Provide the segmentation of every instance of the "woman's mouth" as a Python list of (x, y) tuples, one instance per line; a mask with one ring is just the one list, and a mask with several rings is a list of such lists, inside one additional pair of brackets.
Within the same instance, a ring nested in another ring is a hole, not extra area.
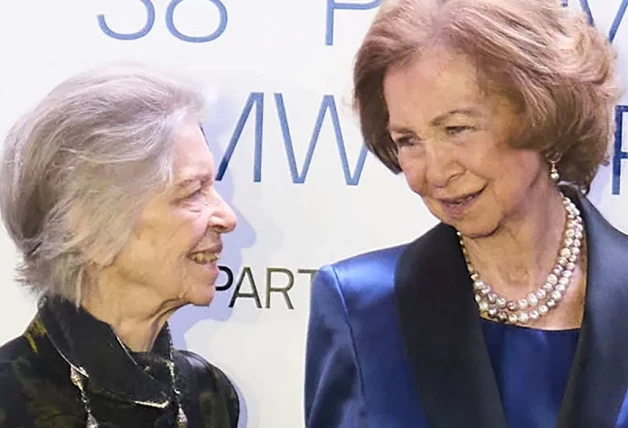
[(211, 251), (213, 250), (202, 250), (204, 251), (199, 251), (188, 254), (188, 259), (200, 265), (205, 265), (216, 262), (221, 254)]
[(472, 194), (463, 195), (459, 197), (453, 198), (443, 199), (439, 200), (446, 214), (450, 217), (454, 218), (461, 217), (475, 202), (479, 197), (484, 189), (479, 191)]

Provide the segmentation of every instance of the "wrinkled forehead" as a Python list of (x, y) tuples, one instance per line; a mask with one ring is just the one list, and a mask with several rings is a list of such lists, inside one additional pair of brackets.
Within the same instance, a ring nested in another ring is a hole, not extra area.
[(469, 105), (481, 104), (486, 101), (485, 94), (479, 83), (477, 68), (473, 62), (463, 55), (441, 50), (441, 51), (428, 52), (401, 66), (391, 68), (386, 73), (383, 84), (384, 96), (391, 117), (408, 115), (417, 118), (425, 116), (426, 121), (432, 119), (428, 116), (441, 114), (438, 112), (462, 108)]
[(184, 126), (180, 132), (175, 137), (172, 149), (172, 172), (175, 183), (185, 180), (189, 180), (203, 176), (208, 176), (213, 177), (214, 173), (214, 158), (209, 148), (203, 131), (199, 125), (195, 123), (191, 123)]

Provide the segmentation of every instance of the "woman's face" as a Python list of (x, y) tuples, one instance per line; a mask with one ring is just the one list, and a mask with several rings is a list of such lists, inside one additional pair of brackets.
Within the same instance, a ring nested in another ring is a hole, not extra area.
[(222, 249), (221, 234), (232, 231), (236, 223), (235, 214), (217, 192), (214, 186), (215, 167), (213, 158), (198, 124), (190, 124), (183, 129), (175, 142), (173, 150), (173, 183), (152, 199), (143, 210), (131, 238), (111, 266), (106, 268), (106, 281), (118, 281), (124, 284), (145, 289), (144, 296), (158, 304), (171, 303), (175, 306), (188, 303), (207, 306), (214, 297), (214, 284), (218, 275), (217, 259)]
[(435, 48), (404, 68), (390, 69), (384, 78), (384, 93), (389, 112), (389, 129), (391, 137), (398, 147), (398, 161), (411, 189), (421, 196), (428, 208), (439, 220), (456, 228), (466, 236), (489, 236), (510, 220), (523, 213), (551, 184), (547, 174), (547, 167), (538, 153), (530, 150), (516, 150), (509, 147), (509, 142), (519, 134), (521, 121), (512, 105), (505, 98), (481, 91), (475, 66), (466, 56)]

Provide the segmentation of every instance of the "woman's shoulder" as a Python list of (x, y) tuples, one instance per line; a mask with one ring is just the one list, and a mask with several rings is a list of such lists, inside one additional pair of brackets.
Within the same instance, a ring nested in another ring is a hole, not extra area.
[(407, 246), (405, 244), (392, 247), (384, 248), (359, 254), (321, 266), (317, 271), (312, 284), (312, 293), (315, 295), (324, 289), (333, 289), (342, 290), (341, 294), (359, 293), (364, 287), (371, 288), (375, 285), (386, 286), (394, 282), (394, 274), (397, 261)]
[(25, 405), (25, 396), (41, 391), (42, 382), (37, 372), (38, 362), (34, 351), (25, 336), (20, 336), (0, 346), (0, 427), (22, 425), (32, 420)]
[(179, 373), (184, 379), (186, 392), (188, 396), (198, 401), (199, 409), (203, 417), (209, 417), (214, 421), (216, 426), (235, 427), (238, 421), (240, 408), (238, 395), (234, 384), (222, 370), (210, 363), (201, 356), (188, 350), (174, 350), (174, 357)]
[(28, 342), (24, 336), (20, 336), (13, 339), (0, 346), (0, 367), (4, 364), (8, 363), (16, 359), (27, 355), (32, 354), (32, 349), (29, 345)]
[(448, 227), (440, 224), (429, 230), (411, 242), (361, 253), (323, 266), (319, 270), (321, 276), (326, 276), (331, 275), (336, 277), (338, 281), (344, 283), (350, 281), (355, 278), (359, 278), (361, 283), (366, 278), (370, 278), (376, 281), (380, 281), (393, 276), (399, 261), (403, 255), (409, 251), (415, 253), (419, 247), (423, 251), (428, 251), (432, 245), (443, 237), (443, 233), (447, 233)]
[(0, 347), (0, 408), (4, 404), (4, 400), (10, 396), (9, 392), (12, 392), (16, 386), (18, 373), (16, 363), (23, 359), (28, 357), (29, 352), (29, 348), (23, 337), (19, 337), (8, 342), (1, 346)]
[(37, 354), (36, 349), (32, 343), (28, 340), (26, 336), (20, 336), (0, 346), (0, 398), (4, 397), (4, 389), (13, 387), (20, 378), (21, 375), (29, 374), (37, 363)]
[(365, 305), (369, 306), (388, 298), (394, 293), (395, 273), (398, 260), (406, 249), (408, 244), (403, 244), (362, 253), (321, 266), (316, 272), (311, 285), (311, 305), (320, 306), (321, 302), (326, 302), (322, 305), (330, 308), (331, 300), (339, 300), (353, 307)]
[(209, 362), (201, 356), (188, 350), (183, 350), (177, 349), (174, 356), (179, 358), (178, 363), (182, 363), (184, 369), (188, 371), (191, 375), (198, 377), (201, 387), (219, 390), (224, 390), (235, 393), (235, 389), (233, 384), (223, 371)]
[(349, 269), (362, 268), (370, 266), (384, 265), (392, 263), (395, 263), (404, 250), (407, 248), (408, 244), (402, 244), (400, 245), (372, 250), (358, 254), (338, 260), (328, 265), (330, 267), (337, 269)]

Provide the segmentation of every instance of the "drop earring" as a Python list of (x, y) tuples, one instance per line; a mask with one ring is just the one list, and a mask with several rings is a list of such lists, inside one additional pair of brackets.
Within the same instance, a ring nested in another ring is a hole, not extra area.
[(548, 161), (550, 164), (550, 177), (553, 182), (558, 183), (560, 179), (560, 175), (557, 168), (557, 164), (559, 161), (561, 157), (558, 153), (553, 155), (554, 156), (548, 157)]
[(560, 175), (556, 167), (556, 162), (551, 162), (550, 177), (552, 180), (553, 181), (556, 183), (559, 181), (560, 177)]

